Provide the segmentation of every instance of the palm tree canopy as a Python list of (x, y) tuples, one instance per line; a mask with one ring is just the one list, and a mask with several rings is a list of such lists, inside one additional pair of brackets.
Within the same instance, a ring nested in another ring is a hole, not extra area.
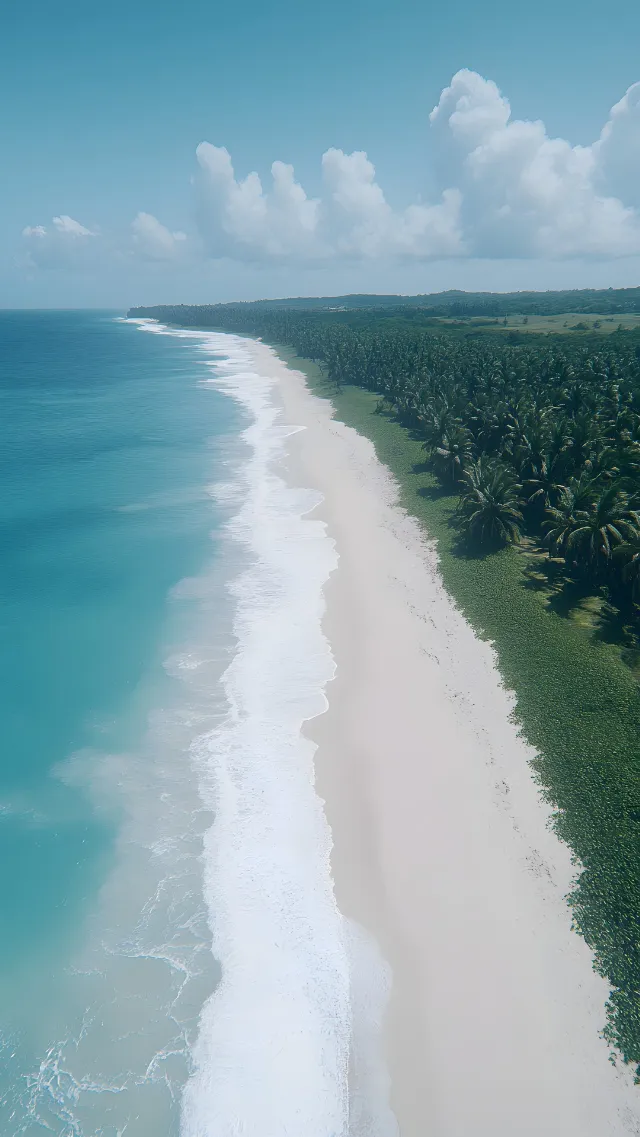
[(506, 544), (519, 542), (523, 517), (520, 507), (519, 492), (522, 488), (510, 470), (502, 464), (484, 462), (480, 460), (469, 466), (464, 475), (464, 488), (461, 499), (461, 510), (466, 519), (468, 535), (478, 539), (482, 544), (490, 542)]
[(630, 508), (629, 495), (614, 483), (603, 490), (596, 499), (585, 508), (576, 510), (574, 524), (566, 540), (566, 553), (577, 553), (596, 566), (610, 562), (615, 547), (622, 544), (638, 532), (637, 515)]

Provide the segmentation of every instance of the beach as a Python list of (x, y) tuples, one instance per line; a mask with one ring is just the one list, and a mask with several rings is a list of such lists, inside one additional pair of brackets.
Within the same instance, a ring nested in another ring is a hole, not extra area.
[[(403, 1137), (595, 1137), (640, 1132), (640, 1105), (629, 1069), (615, 1068), (602, 1035), (609, 986), (593, 972), (590, 949), (573, 931), (566, 897), (578, 868), (549, 826), (550, 816), (528, 766), (533, 753), (512, 722), (513, 698), (503, 687), (492, 646), (478, 638), (441, 585), (435, 548), (421, 528), (397, 506), (397, 488), (367, 439), (333, 418), (331, 404), (310, 394), (303, 375), (286, 366), (266, 344), (244, 341), (257, 371), (276, 380), (284, 421), (291, 430), (285, 464), (288, 483), (319, 491), (323, 499), (311, 516), (324, 522), (337, 550), (338, 565), (325, 588), (326, 611), (323, 626), (337, 669), (327, 688), (328, 710), (305, 723), (305, 735), (315, 743), (316, 784), (332, 834), (331, 864), (337, 904), (356, 943), (351, 990), (357, 1017), (352, 1034), (350, 1085), (353, 1136), (386, 1137), (395, 1130)], [(369, 983), (366, 963), (379, 955), (385, 963), (371, 968), (377, 979)]]
[[(6, 767), (2, 801), (7, 911), (0, 1032), (0, 1132), (145, 1137), (601, 1137), (640, 1133), (639, 1087), (602, 1038), (608, 990), (583, 939), (573, 931), (567, 896), (580, 869), (550, 826), (551, 812), (532, 776), (533, 749), (520, 737), (496, 652), (475, 630), (487, 582), (467, 622), (442, 581), (469, 611), (469, 590), (458, 593), (440, 529), (441, 564), (429, 529), (397, 504), (418, 508), (421, 479), (407, 496), (405, 473), (422, 455), (415, 442), (402, 466), (388, 441), (377, 443), (399, 480), (377, 459), (365, 416), (350, 418), (349, 388), (333, 403), (313, 393), (313, 381), (254, 337), (90, 313), (9, 315), (4, 364), (14, 444), (5, 473), (4, 530), (32, 538), (12, 541), (6, 567), (11, 586), (3, 610), (21, 629), (8, 638), (4, 713), (15, 763)], [(570, 655), (569, 679), (550, 669), (567, 702), (559, 721), (572, 724), (579, 667)], [(513, 612), (514, 588), (503, 604), (535, 656), (530, 603)], [(372, 413), (367, 414), (402, 449), (404, 428)], [(31, 714), (11, 717), (26, 689)], [(524, 714), (529, 685), (515, 675)], [(549, 725), (558, 724), (558, 703), (549, 702)], [(95, 359), (87, 388), (84, 360)], [(10, 653), (23, 636), (23, 657)]]

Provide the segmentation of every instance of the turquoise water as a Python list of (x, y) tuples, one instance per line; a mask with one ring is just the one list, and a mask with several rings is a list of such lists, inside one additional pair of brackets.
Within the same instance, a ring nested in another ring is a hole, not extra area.
[[(112, 1133), (104, 1100), (97, 1113), (72, 1083), (116, 1084), (125, 1066), (113, 1055), (95, 1064), (102, 1042), (92, 1041), (92, 1056), (78, 1057), (78, 1027), (89, 1006), (110, 1000), (87, 975), (105, 968), (92, 962), (77, 976), (78, 958), (124, 932), (131, 939), (148, 883), (162, 876), (143, 867), (145, 840), (126, 835), (141, 799), (160, 776), (170, 797), (172, 780), (166, 768), (158, 775), (158, 729), (147, 717), (176, 703), (166, 665), (172, 642), (183, 637), (197, 601), (179, 583), (216, 568), (217, 534), (226, 514), (208, 487), (224, 476), (246, 418), (235, 403), (209, 385), (197, 343), (147, 334), (109, 313), (4, 312), (0, 314), (0, 382), (2, 445), (0, 452), (0, 721), (3, 727), (0, 772), (0, 1028), (2, 1035), (0, 1133)], [(154, 1137), (175, 1131), (176, 1103), (165, 1092), (147, 1114), (159, 1126)], [(138, 974), (124, 977), (137, 996), (149, 985), (159, 1005), (176, 976), (149, 981)], [(198, 809), (195, 792), (187, 777), (169, 806), (175, 813)], [(125, 843), (131, 892), (127, 901), (114, 886)], [(189, 948), (207, 957), (210, 939), (201, 919)], [(196, 1010), (215, 979), (212, 961), (198, 994), (192, 1001)], [(151, 831), (161, 818), (150, 806), (144, 825)], [(217, 620), (223, 635), (225, 597), (220, 590)], [(171, 754), (181, 753), (180, 730), (174, 726)], [(115, 904), (119, 917), (109, 921), (104, 912)], [(184, 1080), (186, 1067), (175, 1070), (176, 1085)], [(157, 1053), (157, 1037), (145, 1049)], [(76, 1067), (67, 1050), (72, 1039)], [(149, 1057), (142, 1045), (139, 1066)]]
[(0, 627), (2, 756), (0, 766), (0, 1137), (397, 1137), (397, 1126), (380, 1093), (379, 1028), (390, 977), (376, 946), (336, 908), (330, 868), (331, 834), (315, 787), (314, 749), (302, 725), (326, 709), (325, 689), (336, 668), (322, 628), (325, 584), (338, 564), (337, 550), (317, 510), (320, 493), (289, 482), (287, 438), (300, 428), (284, 419), (277, 367), (268, 349), (236, 336), (174, 329), (104, 313), (1, 313), (0, 366), (3, 441), (0, 460)]

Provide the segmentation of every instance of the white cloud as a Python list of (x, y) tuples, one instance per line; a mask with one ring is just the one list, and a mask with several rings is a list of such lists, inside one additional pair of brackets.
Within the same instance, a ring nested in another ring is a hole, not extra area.
[(266, 193), (255, 171), (237, 181), (228, 150), (204, 142), (196, 149), (199, 168), (196, 180), (198, 226), (210, 256), (234, 256), (250, 260), (275, 258), (322, 262), (337, 255), (355, 257), (455, 255), (463, 251), (458, 226), (459, 194), (454, 190), (444, 192), (441, 202), (431, 206), (413, 205), (400, 212), (392, 210), (375, 178), (375, 169), (363, 151), (348, 155), (333, 147), (322, 156), (322, 171), (327, 193), (324, 199), (310, 198), (295, 179), (293, 167), (277, 161), (271, 166), (272, 184)]
[(113, 239), (106, 239), (95, 229), (90, 229), (68, 215), (55, 216), (48, 228), (43, 225), (27, 226), (22, 232), (24, 253), (18, 262), (29, 268), (92, 270), (136, 256), (142, 260), (174, 262), (180, 258), (187, 245), (186, 235), (181, 232), (172, 232), (151, 214), (139, 212), (132, 223), (130, 237), (124, 234)]
[(185, 247), (186, 234), (180, 231), (172, 232), (167, 228), (154, 216), (145, 212), (139, 212), (132, 223), (132, 238), (135, 249), (144, 259), (155, 261), (172, 261), (177, 259), (182, 253)]
[(67, 215), (62, 215), (53, 218), (53, 224), (58, 233), (75, 237), (96, 237), (98, 233), (90, 230), (72, 218)]
[[(436, 146), (438, 174), (460, 190), (462, 201), (462, 225), (470, 251), (479, 256), (560, 258), (579, 255), (616, 256), (640, 253), (640, 217), (633, 207), (633, 170), (640, 174), (640, 100), (631, 88), (612, 112), (599, 140), (590, 147), (573, 146), (562, 138), (549, 138), (542, 122), (512, 120), (509, 104), (494, 83), (464, 69), (455, 75), (430, 116)], [(623, 159), (614, 172), (613, 155)]]
[(99, 235), (66, 214), (52, 218), (52, 227), (48, 229), (44, 225), (28, 226), (21, 231), (25, 244), (25, 259), (27, 266), (47, 268), (85, 268), (94, 258), (96, 250), (95, 245), (100, 245)]
[(429, 206), (414, 204), (401, 211), (394, 211), (387, 201), (381, 188), (375, 180), (375, 169), (364, 151), (348, 155), (337, 149), (330, 149), (323, 156), (322, 163), (324, 179), (330, 194), (325, 215), (328, 221), (327, 242), (333, 246), (334, 251), (362, 257), (400, 256), (423, 257), (457, 255), (464, 251), (459, 226), (460, 195), (455, 189), (445, 190), (440, 203)]
[(319, 202), (308, 198), (301, 186), (295, 181), (293, 167), (277, 161), (271, 166), (272, 186), (268, 192), (264, 191), (258, 173), (252, 172), (240, 182), (236, 179), (230, 155), (226, 149), (203, 142), (197, 148), (198, 171), (195, 180), (198, 225), (207, 249), (213, 257), (241, 253), (249, 258), (321, 255), (323, 250), (318, 239)]
[(194, 183), (196, 218), (200, 243), (170, 230), (151, 214), (138, 212), (129, 238), (107, 242), (97, 233), (65, 214), (54, 218), (51, 227), (29, 226), (22, 231), (30, 265), (81, 266), (106, 255), (176, 263), (184, 260), (189, 250), (244, 262), (319, 265), (348, 260), (385, 263), (454, 258), (521, 259), (615, 258), (640, 254), (640, 83), (634, 84), (611, 110), (598, 139), (590, 146), (575, 146), (561, 138), (550, 138), (542, 121), (512, 119), (510, 104), (495, 83), (468, 69), (455, 73), (429, 117), (428, 141), (437, 196), (396, 209), (389, 203), (366, 153), (329, 148), (321, 158), (322, 193), (311, 197), (296, 178), (292, 165), (273, 161), (267, 185), (255, 171), (238, 178), (227, 150), (204, 141), (197, 147)]
[(198, 149), (198, 222), (209, 254), (247, 259), (276, 258), (310, 261), (336, 257), (429, 259), (455, 256), (564, 258), (576, 256), (615, 257), (640, 253), (640, 84), (635, 84), (612, 110), (599, 139), (591, 146), (573, 146), (565, 139), (548, 137), (543, 122), (512, 120), (510, 105), (495, 83), (470, 70), (461, 70), (453, 77), (430, 116), (433, 167), (441, 189), (439, 199), (429, 204), (418, 202), (396, 211), (387, 201), (367, 154), (330, 148), (322, 157), (324, 196), (311, 200), (296, 180), (292, 166), (272, 165), (273, 187), (266, 193), (257, 172), (237, 181), (228, 151), (203, 142)]
[(602, 131), (600, 139), (593, 146), (597, 187), (604, 192), (612, 194), (631, 206), (640, 209), (640, 83), (635, 83), (629, 88), (624, 96), (611, 110), (609, 119)]

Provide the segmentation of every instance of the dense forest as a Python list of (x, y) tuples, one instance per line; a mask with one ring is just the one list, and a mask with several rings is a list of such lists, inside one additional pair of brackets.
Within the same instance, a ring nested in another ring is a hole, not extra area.
[[(236, 305), (243, 310), (270, 310), (279, 309), (326, 312), (387, 309), (393, 311), (403, 310), (414, 316), (416, 308), (424, 316), (456, 318), (555, 315), (572, 313), (609, 315), (632, 313), (640, 313), (640, 288), (619, 289), (549, 291), (544, 293), (530, 292), (502, 293), (469, 293), (456, 290), (412, 296), (355, 294), (337, 297), (291, 298), (247, 302)], [(171, 309), (179, 314), (179, 323), (190, 323), (194, 317), (202, 324), (213, 324), (218, 313), (235, 305), (179, 305)], [(162, 306), (165, 313), (169, 306)]]
[(343, 313), (308, 312), (248, 305), (136, 309), (131, 314), (152, 315), (168, 321), (203, 326), (210, 321), (221, 328), (263, 335), (269, 341), (291, 345), (298, 355), (316, 361), (335, 385), (353, 384), (380, 394), (380, 410), (387, 408), (423, 440), (426, 456), (442, 483), (460, 494), (460, 521), (468, 540), (488, 547), (522, 540), (523, 535), (546, 547), (550, 557), (564, 561), (568, 572), (609, 590), (615, 603), (638, 615), (640, 599), (640, 337), (632, 333), (590, 338), (588, 344), (571, 342), (565, 337), (530, 337), (514, 345), (494, 337), (468, 338), (412, 327), (388, 318), (388, 308), (355, 313), (347, 323)]

